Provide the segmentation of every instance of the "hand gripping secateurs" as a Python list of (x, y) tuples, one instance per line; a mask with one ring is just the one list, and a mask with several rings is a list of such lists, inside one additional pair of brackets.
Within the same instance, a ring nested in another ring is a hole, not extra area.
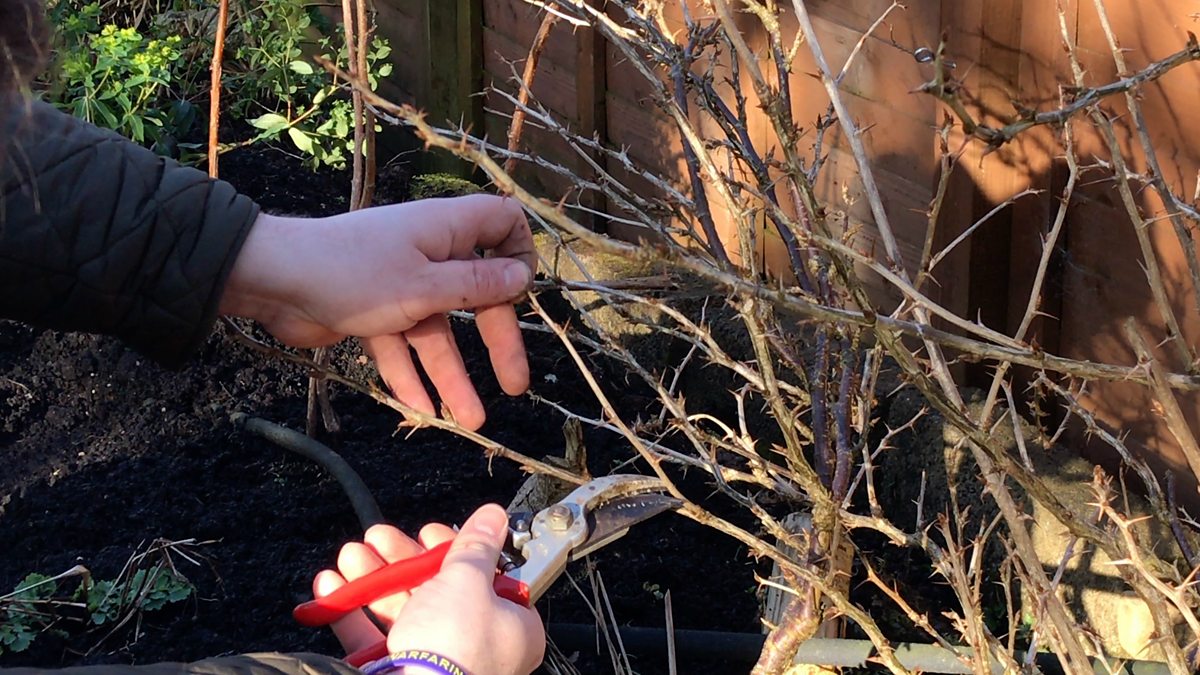
[[(617, 474), (596, 479), (578, 487), (560, 501), (536, 513), (510, 513), (508, 538), (494, 585), (497, 595), (525, 606), (534, 604), (564, 571), (568, 562), (582, 557), (620, 538), (633, 526), (663, 512), (677, 508), (681, 502), (665, 494), (660, 479), (644, 476)], [(326, 625), (383, 597), (415, 588), (437, 574), (451, 544), (446, 542), (417, 556), (394, 562), (339, 588), (328, 596), (303, 603), (294, 609), (293, 617), (306, 627)], [(386, 656), (386, 643), (382, 641), (348, 656), (346, 661), (355, 666)]]

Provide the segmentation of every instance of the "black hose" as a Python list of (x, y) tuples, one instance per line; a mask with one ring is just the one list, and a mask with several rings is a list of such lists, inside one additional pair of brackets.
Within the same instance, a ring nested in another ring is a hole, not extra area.
[(364, 531), (373, 525), (385, 522), (378, 504), (361, 478), (345, 459), (325, 445), (301, 433), (262, 419), (238, 412), (231, 415), (231, 421), (237, 426), (258, 436), (315, 462), (335, 478), (349, 499), (352, 507)]
[[(717, 659), (755, 663), (766, 639), (762, 634), (678, 629), (673, 632), (677, 656), (693, 659)], [(862, 668), (878, 663), (868, 660), (877, 652), (869, 640), (812, 638), (801, 645), (794, 663), (829, 666)], [(973, 672), (953, 652), (937, 645), (918, 643), (895, 643), (894, 648), (898, 659), (907, 669), (933, 673), (969, 673)], [(549, 636), (561, 650), (581, 650), (596, 649), (598, 628), (593, 624), (550, 623), (547, 628)], [(619, 627), (622, 644), (629, 653), (641, 655), (665, 655), (667, 646), (666, 631), (662, 628), (630, 627)], [(1132, 675), (1167, 675), (1169, 671), (1164, 663), (1141, 661), (1121, 661), (1109, 659), (1114, 666), (1123, 663), (1123, 667), (1111, 672)], [(1063, 673), (1058, 658), (1052, 653), (1037, 653), (1036, 663), (1041, 672), (1051, 675)], [(1095, 673), (1110, 673), (1109, 669), (1100, 660), (1093, 660)], [(1003, 673), (1003, 668), (997, 661), (992, 669), (995, 674)]]

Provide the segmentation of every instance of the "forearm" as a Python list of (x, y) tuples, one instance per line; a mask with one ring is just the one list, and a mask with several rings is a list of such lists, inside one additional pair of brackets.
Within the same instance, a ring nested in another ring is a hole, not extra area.
[(48, 327), (111, 334), (160, 361), (177, 363), (205, 338), (217, 314), (221, 292), (241, 246), (259, 211), (256, 206), (225, 183), (210, 180), (199, 171), (182, 167), (120, 137), (74, 119), (43, 104), (33, 103), (25, 110), (5, 110), (0, 165), (0, 316)]

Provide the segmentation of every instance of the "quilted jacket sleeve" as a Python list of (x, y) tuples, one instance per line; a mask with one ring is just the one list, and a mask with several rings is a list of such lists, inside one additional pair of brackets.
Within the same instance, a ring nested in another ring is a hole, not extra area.
[(0, 300), (0, 317), (19, 320), (45, 327), (116, 335), (134, 348), (167, 365), (176, 365), (204, 340), (216, 317), (222, 289), (245, 237), (258, 214), (258, 207), (227, 183), (211, 180), (203, 173), (161, 157), (113, 133), (85, 124), (43, 103), (8, 99), (0, 113)]
[(191, 663), (163, 663), (139, 666), (105, 665), (75, 667), (50, 671), (39, 669), (0, 669), (1, 675), (45, 675), (49, 672), (55, 675), (361, 675), (360, 671), (340, 660), (331, 657), (314, 654), (301, 653), (295, 654), (260, 653), (213, 658)]

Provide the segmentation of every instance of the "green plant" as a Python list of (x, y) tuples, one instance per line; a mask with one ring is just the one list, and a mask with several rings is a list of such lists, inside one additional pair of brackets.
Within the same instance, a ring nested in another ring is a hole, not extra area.
[[(56, 30), (54, 63), (41, 88), (49, 101), (78, 117), (115, 130), (162, 153), (190, 158), (196, 146), (183, 143), (189, 134), (207, 123), (198, 104), (208, 97), (208, 70), (213, 42), (213, 9), (210, 3), (193, 0), (139, 0), (135, 2), (50, 0), (49, 8)], [(345, 68), (348, 64), (342, 32), (312, 5), (301, 0), (234, 0), (235, 20), (227, 37), (223, 82), (226, 105), (234, 117), (248, 118), (256, 131), (251, 138), (224, 146), (223, 152), (265, 140), (286, 142), (304, 156), (310, 166), (344, 167), (353, 150), (353, 110), (350, 100), (323, 70), (314, 67), (313, 56), (321, 55)], [(368, 51), (368, 76), (373, 86), (391, 73), (390, 45), (376, 37)]]
[[(249, 121), (259, 132), (254, 140), (287, 138), (314, 168), (321, 165), (343, 168), (353, 151), (353, 109), (349, 99), (338, 94), (341, 87), (313, 65), (312, 56), (317, 54), (344, 67), (347, 62), (345, 45), (321, 31), (329, 29), (311, 9), (294, 0), (261, 0), (247, 19), (243, 32), (248, 38), (236, 49), (234, 61), (241, 64), (242, 71), (232, 76), (234, 80), (257, 91), (253, 96), (245, 96), (231, 108), (248, 116), (250, 108), (255, 107), (262, 112)], [(367, 55), (369, 80), (373, 88), (393, 70), (385, 60), (392, 50), (385, 39), (375, 38)]]
[(55, 64), (47, 81), (46, 94), (52, 103), (80, 118), (116, 131), (140, 143), (152, 145), (168, 137), (173, 139), (187, 132), (186, 123), (194, 121), (194, 115), (188, 116), (186, 104), (173, 100), (171, 86), (181, 65), (183, 37), (179, 35), (154, 36), (146, 34), (134, 27), (120, 27), (112, 23), (102, 23), (106, 18), (98, 2), (81, 5), (71, 2), (57, 2), (51, 7), (52, 17), (59, 28), (55, 44)]
[(80, 589), (85, 598), (90, 622), (98, 626), (118, 620), (135, 608), (139, 611), (156, 611), (172, 603), (182, 601), (191, 595), (194, 589), (188, 580), (171, 568), (155, 567), (150, 569), (139, 569), (125, 580), (99, 581)]
[(119, 29), (113, 25), (107, 25), (90, 42), (93, 51), (91, 55), (77, 53), (64, 63), (63, 73), (68, 100), (61, 103), (77, 116), (117, 131), (140, 143), (157, 141), (165, 125), (166, 115), (162, 108), (155, 106), (160, 91), (169, 87), (173, 67), (180, 57), (178, 46), (182, 40), (178, 35), (162, 40), (148, 39), (132, 28)]
[[(194, 585), (173, 565), (172, 552), (192, 561), (195, 553), (183, 551), (195, 544), (191, 541), (175, 542), (157, 540), (143, 552), (133, 554), (117, 578), (109, 580), (93, 580), (86, 567), (78, 566), (54, 577), (33, 573), (24, 578), (10, 594), (0, 596), (0, 653), (26, 651), (38, 636), (60, 624), (84, 630), (121, 624), (145, 612), (156, 611), (190, 597), (194, 592)], [(66, 580), (78, 578), (78, 584), (64, 584)]]
[(6, 652), (20, 652), (26, 650), (43, 629), (45, 613), (41, 608), (51, 602), (57, 587), (54, 578), (32, 573), (18, 583), (13, 592), (0, 598), (0, 654)]

